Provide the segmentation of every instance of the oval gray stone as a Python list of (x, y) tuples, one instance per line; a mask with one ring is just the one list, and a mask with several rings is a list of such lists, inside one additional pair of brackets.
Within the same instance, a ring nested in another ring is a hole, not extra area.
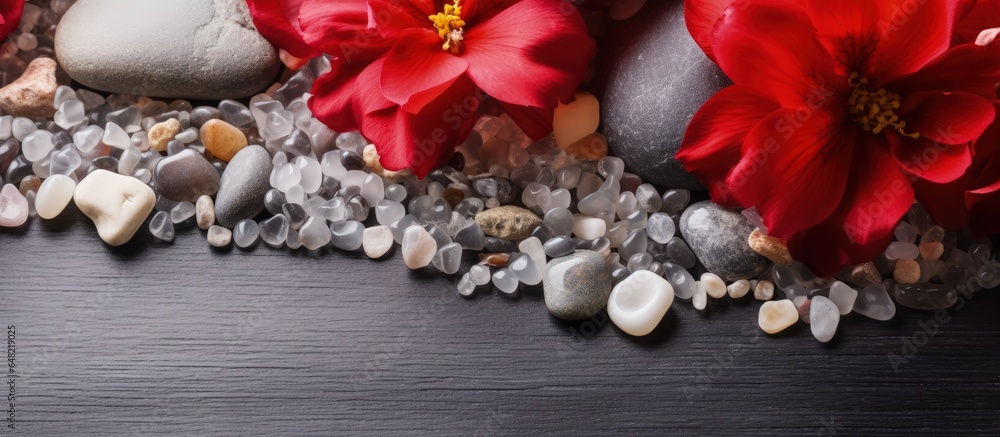
[(200, 196), (205, 195), (213, 196), (218, 192), (220, 184), (220, 175), (213, 165), (194, 149), (186, 149), (176, 154), (166, 157), (159, 161), (155, 170), (155, 178), (157, 187), (161, 194), (167, 198), (176, 202), (196, 202)]
[(722, 207), (709, 201), (703, 201), (694, 204), (687, 208), (681, 217), (680, 224), (681, 234), (704, 267), (728, 282), (756, 277), (765, 271), (770, 264), (769, 260), (753, 251), (748, 244), (749, 234), (756, 228), (742, 214)]
[(55, 47), (60, 66), (77, 82), (103, 91), (169, 98), (205, 99), (242, 98), (253, 94), (269, 85), (277, 75), (280, 65), (276, 50), (255, 29), (245, 0), (168, 0), (146, 1), (124, 0), (80, 0), (69, 9), (59, 24), (55, 39)]
[(680, 146), (688, 124), (699, 108), (714, 94), (731, 83), (722, 71), (704, 55), (688, 32), (684, 18), (684, 2), (677, 0), (647, 1), (642, 10), (629, 20), (616, 24), (606, 37), (597, 73), (597, 88), (600, 101), (603, 130), (613, 154), (625, 160), (627, 171), (637, 174), (646, 180), (665, 187), (704, 190), (702, 186), (674, 157)]
[(613, 287), (611, 269), (607, 261), (596, 252), (588, 250), (580, 250), (568, 256), (554, 259), (547, 264), (547, 271), (543, 280), (543, 290), (546, 307), (556, 317), (566, 320), (579, 320), (594, 316), (606, 307)]
[(224, 227), (231, 228), (241, 220), (253, 218), (264, 209), (264, 196), (270, 188), (269, 177), (272, 170), (272, 163), (270, 154), (261, 146), (252, 145), (243, 149), (235, 155), (226, 168), (222, 176), (216, 200), (216, 218), (218, 223)]

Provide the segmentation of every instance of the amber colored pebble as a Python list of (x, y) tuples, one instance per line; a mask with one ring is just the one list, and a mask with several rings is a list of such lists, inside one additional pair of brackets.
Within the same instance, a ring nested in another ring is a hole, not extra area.
[(454, 209), (459, 203), (465, 199), (465, 194), (462, 190), (455, 188), (448, 188), (443, 192), (442, 196), (449, 204)]
[(597, 161), (608, 155), (608, 142), (602, 134), (595, 132), (571, 144), (564, 149), (566, 152), (578, 158)]
[(509, 258), (509, 254), (499, 253), (491, 254), (483, 253), (479, 255), (480, 261), (484, 261), (488, 264), (495, 267), (503, 267), (507, 265)]

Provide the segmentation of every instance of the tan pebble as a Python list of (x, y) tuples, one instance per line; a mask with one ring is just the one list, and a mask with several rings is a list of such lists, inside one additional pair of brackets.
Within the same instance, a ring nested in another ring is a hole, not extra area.
[(18, 117), (37, 119), (51, 118), (57, 110), (52, 106), (58, 84), (56, 80), (56, 71), (57, 65), (54, 59), (42, 57), (34, 60), (30, 63), (20, 78), (0, 89), (0, 108), (6, 114)]
[(239, 129), (224, 121), (217, 119), (207, 121), (202, 127), (200, 131), (201, 141), (212, 155), (228, 163), (237, 153), (248, 145), (247, 137)]
[(742, 280), (738, 280), (734, 282), (727, 287), (727, 291), (730, 297), (734, 299), (739, 299), (745, 296), (751, 289), (751, 285), (750, 281), (744, 279)]
[(480, 261), (485, 262), (490, 265), (496, 267), (503, 267), (507, 265), (509, 258), (509, 254), (498, 253), (494, 254), (484, 253), (479, 255)]
[(909, 285), (916, 284), (920, 278), (920, 265), (914, 260), (909, 260), (903, 259), (897, 261), (896, 265), (893, 272), (893, 278), (897, 284)]
[(42, 184), (42, 180), (38, 176), (32, 175), (28, 175), (23, 178), (19, 185), (19, 190), (22, 196), (26, 196), (29, 191), (34, 191), (37, 193)]
[(842, 281), (851, 283), (861, 288), (867, 287), (869, 285), (882, 283), (882, 276), (873, 262), (866, 263), (846, 268), (835, 277)]
[(152, 126), (148, 132), (150, 145), (153, 149), (159, 152), (165, 152), (167, 149), (167, 144), (175, 138), (181, 131), (181, 123), (176, 119), (169, 119), (165, 121)]
[(476, 215), (475, 220), (483, 230), (486, 235), (507, 240), (521, 240), (529, 237), (534, 229), (542, 223), (541, 219), (529, 210), (517, 206), (506, 205), (486, 210)]
[(804, 296), (797, 296), (793, 302), (798, 312), (800, 321), (808, 324), (810, 321), (811, 301), (808, 297)]
[(704, 288), (706, 294), (714, 299), (718, 299), (726, 296), (727, 288), (725, 284), (719, 276), (711, 273), (705, 273), (701, 275), (698, 285)]
[(565, 148), (577, 141), (597, 131), (600, 119), (600, 106), (596, 97), (592, 94), (585, 92), (577, 92), (573, 102), (558, 105), (554, 112), (553, 125), (554, 136), (559, 147)]
[(759, 327), (765, 332), (769, 334), (775, 334), (782, 331), (795, 324), (800, 319), (798, 311), (793, 302), (787, 299), (776, 301), (770, 301), (766, 302), (760, 307), (758, 321)]
[(363, 149), (363, 158), (366, 164), (373, 173), (381, 176), (387, 180), (394, 183), (399, 183), (411, 175), (410, 171), (406, 169), (399, 171), (385, 170), (380, 163), (380, 158), (374, 145), (370, 144)]
[(774, 296), (774, 291), (775, 287), (773, 282), (766, 280), (760, 280), (754, 288), (754, 298), (757, 300), (766, 301), (770, 301)]
[(756, 252), (761, 255), (776, 263), (781, 264), (789, 265), (793, 260), (784, 241), (778, 238), (769, 236), (765, 234), (758, 229), (754, 229), (748, 237), (749, 246)]
[(919, 251), (924, 260), (936, 260), (940, 258), (943, 254), (944, 250), (944, 245), (940, 242), (927, 242), (929, 243), (924, 243), (919, 246)]
[(608, 155), (608, 144), (606, 139), (602, 134), (595, 132), (571, 144), (564, 149), (568, 154), (581, 159), (595, 160), (596, 161)]
[(215, 224), (215, 211), (214, 202), (210, 196), (206, 195), (202, 195), (197, 199), (196, 206), (196, 220), (200, 229), (207, 230)]

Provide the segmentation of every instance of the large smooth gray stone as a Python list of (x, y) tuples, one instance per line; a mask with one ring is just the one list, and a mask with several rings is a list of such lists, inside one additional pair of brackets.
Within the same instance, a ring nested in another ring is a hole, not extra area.
[(684, 22), (683, 1), (679, 0), (649, 1), (632, 19), (616, 24), (605, 40), (597, 73), (598, 95), (601, 102), (602, 130), (614, 155), (624, 159), (628, 171), (638, 174), (648, 181), (669, 188), (704, 189), (694, 176), (686, 172), (674, 156), (679, 149), (688, 124), (699, 108), (714, 94), (731, 83), (722, 71), (707, 58), (691, 37)]
[(276, 51), (256, 30), (251, 19), (245, 0), (79, 0), (65, 15), (59, 24), (55, 40), (56, 53), (60, 64), (75, 81), (103, 91), (169, 98), (207, 99), (241, 98), (251, 95), (269, 85), (276, 77), (280, 64)]
[(196, 202), (201, 195), (216, 195), (220, 185), (220, 176), (215, 167), (198, 152), (190, 148), (160, 160), (155, 169), (155, 179), (159, 192), (168, 199), (179, 202), (183, 201)]
[(581, 320), (596, 315), (607, 305), (613, 286), (609, 264), (596, 251), (580, 250), (570, 255), (554, 259), (548, 263), (547, 272), (543, 279), (543, 289), (545, 304), (552, 315), (564, 320)]
[(692, 204), (682, 215), (680, 221), (681, 234), (704, 267), (728, 282), (756, 277), (765, 271), (770, 264), (769, 260), (753, 251), (748, 244), (748, 235), (756, 228), (742, 214), (729, 210), (709, 201)]
[(224, 227), (233, 228), (240, 220), (253, 218), (264, 209), (264, 196), (270, 188), (269, 177), (273, 167), (270, 154), (261, 146), (251, 145), (238, 152), (227, 166), (223, 174), (215, 203), (217, 222)]

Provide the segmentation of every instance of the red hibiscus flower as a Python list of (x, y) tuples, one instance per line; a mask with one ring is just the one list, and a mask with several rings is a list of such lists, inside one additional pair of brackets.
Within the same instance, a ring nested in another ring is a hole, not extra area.
[(975, 43), (983, 31), (1000, 27), (1000, 1), (996, 0), (967, 0), (962, 16), (955, 28), (954, 44)]
[(709, 100), (692, 120), (677, 158), (710, 189), (715, 202), (758, 208), (771, 235), (787, 240), (792, 255), (822, 275), (835, 274), (841, 267), (871, 260), (882, 252), (891, 239), (892, 230), (914, 201), (913, 180), (939, 184), (958, 180), (973, 162), (971, 145), (995, 119), (994, 88), (1000, 76), (1000, 45), (950, 45), (961, 0), (921, 1), (770, 0), (686, 1), (686, 20), (695, 40), (735, 83)]
[(571, 99), (596, 49), (577, 10), (569, 2), (552, 0), (357, 0), (332, 2), (321, 0), (249, 0), (256, 25), (273, 43), (295, 57), (304, 58), (321, 52), (332, 56), (333, 71), (315, 81), (310, 107), (318, 118), (335, 130), (359, 130), (376, 145), (384, 167), (393, 171), (409, 168), (420, 177), (448, 161), (455, 147), (466, 139), (474, 123), (475, 110), (484, 94), (494, 97), (531, 138), (538, 139), (551, 133), (552, 112), (559, 102)]
[(19, 26), (24, 5), (24, 0), (9, 0), (7, 1), (0, 2), (0, 41), (6, 38)]

